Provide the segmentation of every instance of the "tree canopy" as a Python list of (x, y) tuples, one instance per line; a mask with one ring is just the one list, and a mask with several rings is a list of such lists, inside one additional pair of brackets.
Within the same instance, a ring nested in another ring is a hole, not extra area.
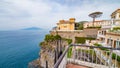
[(90, 13), (89, 16), (89, 17), (96, 18), (100, 17), (103, 13), (104, 12), (92, 12), (94, 13)]
[(88, 15), (88, 16), (92, 18), (93, 18), (93, 28), (94, 26), (95, 18), (101, 17), (100, 16), (104, 13), (102, 12), (94, 12)]
[(88, 21), (79, 21), (81, 22), (76, 22), (75, 26), (76, 28), (76, 30), (83, 30), (84, 27), (83, 24)]

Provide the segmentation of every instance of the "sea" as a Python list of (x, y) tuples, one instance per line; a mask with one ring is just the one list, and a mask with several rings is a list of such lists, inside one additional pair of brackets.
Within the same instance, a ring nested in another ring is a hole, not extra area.
[(0, 31), (0, 68), (26, 68), (28, 67), (28, 63), (38, 58), (39, 56), (40, 46), (39, 48), (39, 43), (44, 40), (45, 35), (48, 34), (49, 31), (47, 30), (19, 30), (15, 31)]

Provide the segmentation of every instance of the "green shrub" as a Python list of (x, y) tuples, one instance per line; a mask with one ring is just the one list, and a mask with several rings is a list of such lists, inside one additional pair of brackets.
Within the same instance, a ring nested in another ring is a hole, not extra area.
[(95, 55), (95, 51), (92, 49), (88, 50), (84, 49), (78, 49), (79, 52), (82, 52), (80, 51), (87, 53), (88, 54), (89, 53), (91, 55)]
[[(100, 47), (104, 47), (100, 44), (96, 43), (93, 45)], [(99, 48), (102, 50), (109, 51), (107, 48)]]
[(114, 27), (113, 30), (117, 30), (115, 31), (120, 30), (120, 27)]
[(85, 38), (83, 37), (75, 37), (75, 42), (78, 43), (84, 44), (85, 42)]
[(54, 35), (56, 36), (49, 34), (46, 35), (44, 40), (48, 42), (56, 40), (61, 39), (61, 36), (59, 35)]
[(95, 38), (87, 37), (75, 37), (75, 43), (79, 43), (84, 44), (86, 40), (95, 40)]
[(102, 26), (97, 26), (95, 27), (86, 27), (89, 28), (96, 28), (100, 29), (101, 27)]
[(72, 39), (67, 39), (68, 44), (71, 44), (72, 43)]
[(103, 46), (100, 44), (96, 43), (93, 45), (98, 46)]
[(71, 44), (72, 43), (72, 39), (62, 38), (63, 40), (67, 41), (68, 44)]
[[(117, 55), (117, 61), (120, 62), (120, 56), (119, 56), (114, 53), (112, 53), (112, 59), (114, 59), (115, 61)], [(107, 52), (107, 55), (110, 55), (110, 52)]]
[(112, 59), (116, 59), (116, 55), (117, 57), (117, 61), (120, 62), (120, 56), (119, 56), (114, 53), (112, 53)]
[(68, 51), (67, 56), (69, 58), (71, 58), (72, 54), (72, 47), (70, 47)]

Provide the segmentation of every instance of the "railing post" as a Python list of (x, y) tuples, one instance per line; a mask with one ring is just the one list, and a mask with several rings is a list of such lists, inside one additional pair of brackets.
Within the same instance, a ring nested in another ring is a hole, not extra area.
[(116, 68), (117, 66), (117, 53), (116, 55), (115, 66)]
[(101, 58), (100, 63), (102, 66), (102, 51), (100, 51), (100, 60)]
[(109, 62), (108, 66), (109, 64), (109, 68), (111, 68), (112, 64), (112, 52), (113, 50), (111, 49), (110, 51)]
[[(105, 51), (105, 57), (107, 57), (107, 51)], [(105, 66), (107, 66), (107, 63), (105, 58)]]
[(89, 56), (89, 49), (87, 47), (88, 53), (88, 61), (90, 61)]
[(83, 55), (84, 59), (83, 59), (85, 63), (85, 56), (86, 58), (85, 53), (85, 49), (83, 52), (84, 57)]
[(94, 52), (92, 48), (92, 64), (93, 62), (93, 53), (94, 55), (93, 51)]
[(73, 51), (73, 56), (74, 62), (75, 64), (76, 52), (76, 46), (74, 46)]
[(82, 56), (83, 58), (82, 53), (82, 49), (81, 47), (80, 52), (81, 56), (80, 54), (80, 60), (82, 60)]
[(81, 50), (81, 59), (83, 62), (83, 52), (84, 52), (82, 48)]

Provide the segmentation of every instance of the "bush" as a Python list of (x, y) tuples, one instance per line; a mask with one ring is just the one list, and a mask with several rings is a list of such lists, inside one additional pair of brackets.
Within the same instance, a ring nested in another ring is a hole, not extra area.
[(120, 56), (119, 56), (114, 53), (112, 53), (112, 59), (116, 59), (116, 55), (117, 57), (117, 61), (120, 62)]
[(68, 51), (67, 56), (69, 58), (71, 58), (72, 54), (72, 47), (70, 47)]
[(71, 44), (72, 43), (72, 39), (67, 39), (68, 44)]
[[(96, 43), (93, 45), (100, 47), (104, 47), (100, 44)], [(99, 48), (102, 50), (109, 51), (107, 48)]]
[[(120, 56), (119, 56), (114, 53), (112, 53), (112, 59), (116, 59), (116, 55), (117, 57), (117, 61), (119, 61), (120, 63)], [(95, 43), (94, 45), (97, 46), (102, 47), (102, 45), (100, 44)], [(109, 51), (107, 48), (99, 48), (102, 50)], [(107, 52), (107, 55), (110, 55), (110, 52)]]
[(120, 27), (114, 27), (113, 30), (117, 30), (115, 31), (120, 30)]
[(89, 28), (96, 28), (100, 29), (101, 27), (102, 26), (97, 26), (95, 27), (86, 27)]
[(61, 38), (66, 41), (67, 41), (68, 44), (71, 44), (72, 43), (72, 39)]
[(60, 35), (56, 35), (54, 36), (50, 34), (48, 34), (46, 35), (44, 40), (48, 42), (56, 40), (61, 39), (61, 36)]
[(95, 40), (95, 38), (87, 37), (75, 37), (75, 43), (79, 43), (84, 44), (86, 40)]
[(96, 43), (93, 45), (98, 46), (103, 46), (100, 44)]

